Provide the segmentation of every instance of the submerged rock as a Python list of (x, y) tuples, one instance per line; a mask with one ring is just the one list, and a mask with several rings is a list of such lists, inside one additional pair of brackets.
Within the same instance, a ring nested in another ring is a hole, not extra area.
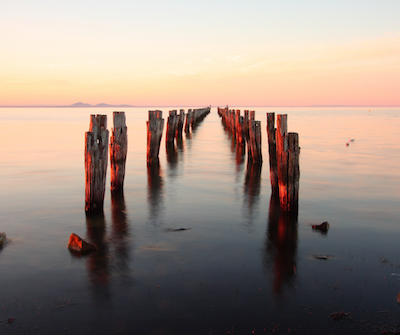
[(7, 240), (6, 235), (4, 232), (1, 232), (0, 235), (0, 247), (3, 247)]
[(69, 242), (68, 244), (68, 248), (75, 251), (82, 252), (82, 253), (91, 251), (96, 250), (98, 249), (96, 245), (92, 243), (86, 241), (81, 238), (77, 235), (73, 233), (70, 236)]
[(322, 231), (326, 231), (325, 232), (329, 229), (330, 226), (329, 223), (325, 221), (326, 222), (324, 222), (319, 225), (312, 225), (312, 229), (317, 229)]

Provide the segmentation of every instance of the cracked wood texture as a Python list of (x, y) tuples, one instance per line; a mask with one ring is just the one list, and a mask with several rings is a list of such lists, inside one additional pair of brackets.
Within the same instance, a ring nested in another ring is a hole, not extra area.
[(108, 156), (108, 142), (109, 132), (107, 129), (107, 115), (91, 115), (89, 131), (85, 133), (85, 212), (92, 212), (101, 211), (103, 210)]
[(121, 191), (122, 193), (124, 182), (125, 172), (127, 152), (127, 134), (126, 119), (125, 112), (113, 112), (113, 124), (112, 133), (110, 139), (110, 154), (111, 176), (111, 191), (114, 192)]

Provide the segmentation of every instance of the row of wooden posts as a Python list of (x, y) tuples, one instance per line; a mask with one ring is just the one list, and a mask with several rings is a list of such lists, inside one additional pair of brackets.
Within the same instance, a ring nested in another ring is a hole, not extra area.
[[(279, 197), (281, 209), (288, 212), (297, 210), (298, 206), (299, 180), (300, 175), (299, 164), (299, 155), (300, 151), (299, 142), (299, 137), (297, 133), (288, 133), (287, 128), (287, 115), (277, 115), (277, 128), (275, 128), (275, 113), (267, 113), (267, 129), (269, 149), (270, 177), (273, 196)], [(229, 109), (228, 106), (224, 108), (218, 108), (218, 113), (222, 119), (223, 123), (236, 139), (237, 145), (243, 145), (247, 142), (248, 161), (258, 164), (262, 164), (261, 142), (261, 121), (255, 121), (255, 111), (244, 110), (244, 116), (240, 116), (240, 110)]]
[(299, 138), (298, 133), (288, 133), (287, 128), (287, 114), (277, 115), (277, 126), (275, 129), (275, 113), (267, 113), (267, 129), (269, 149), (270, 175), (272, 194), (274, 196), (279, 196), (281, 210), (291, 212), (295, 212), (298, 208), (299, 184), (300, 175), (299, 162), (300, 149), (299, 144)]
[(240, 116), (240, 110), (230, 110), (228, 106), (224, 108), (218, 108), (218, 113), (227, 129), (235, 136), (238, 145), (244, 145), (247, 141), (248, 156), (248, 160), (257, 163), (262, 163), (261, 140), (261, 121), (255, 121), (255, 111), (244, 110), (244, 116)]
[[(125, 112), (113, 112), (113, 127), (109, 146), (108, 141), (107, 115), (91, 115), (89, 130), (85, 135), (85, 212), (103, 211), (108, 157), (108, 145), (110, 149), (111, 179), (111, 192), (116, 193), (121, 193), (123, 189), (127, 151), (127, 132)], [(267, 113), (267, 129), (269, 149), (270, 177), (273, 196), (279, 196), (281, 209), (285, 211), (295, 211), (298, 207), (299, 179), (300, 175), (299, 164), (299, 137), (297, 133), (287, 133), (287, 115), (277, 115), (277, 125), (275, 129), (275, 113)], [(240, 110), (231, 110), (227, 107), (218, 109), (218, 113), (222, 118), (223, 123), (235, 137), (238, 144), (244, 146), (247, 142), (248, 161), (254, 164), (262, 165), (261, 140), (261, 121), (255, 121), (255, 111), (244, 111), (244, 116), (240, 116)], [(185, 121), (185, 113), (181, 108), (179, 116), (176, 110), (170, 111), (167, 123), (166, 140), (167, 147), (173, 145), (175, 140), (182, 137), (183, 127), (185, 122), (185, 132), (190, 132), (190, 128), (210, 113), (210, 107), (199, 109), (189, 110)], [(157, 163), (164, 124), (161, 111), (149, 111), (149, 119), (147, 123), (147, 164)]]
[(107, 115), (90, 115), (90, 121), (89, 132), (85, 132), (85, 208), (86, 212), (98, 212), (103, 210), (108, 159), (108, 145), (110, 148), (111, 182), (111, 191), (114, 193), (121, 193), (123, 189), (127, 151), (127, 132), (125, 112), (113, 112), (113, 126), (109, 146), (108, 144), (109, 132), (107, 128)]
[[(85, 209), (87, 213), (103, 211), (106, 181), (106, 176), (108, 160), (108, 146), (110, 150), (111, 180), (111, 190), (113, 194), (121, 194), (123, 190), (127, 151), (127, 132), (125, 112), (114, 112), (112, 133), (110, 139), (110, 144), (108, 144), (109, 134), (107, 127), (107, 115), (90, 115), (90, 122), (89, 131), (85, 135)], [(183, 108), (178, 115), (176, 110), (170, 111), (167, 124), (166, 139), (166, 146), (174, 146), (174, 138), (182, 138), (183, 127), (185, 122), (185, 132), (187, 133), (210, 112), (210, 107), (198, 109), (189, 109), (186, 117)], [(162, 111), (157, 110), (155, 111), (149, 111), (149, 119), (147, 122), (147, 161), (149, 164), (158, 162), (158, 158), (161, 139), (163, 133), (164, 121), (162, 117)]]
[[(182, 139), (183, 127), (185, 128), (185, 133), (189, 133), (193, 127), (207, 116), (210, 112), (211, 107), (205, 107), (207, 108), (195, 109), (189, 109), (186, 116), (184, 109), (180, 109), (180, 114), (177, 114), (177, 110), (173, 110), (169, 112), (169, 116), (167, 121), (166, 140), (166, 146), (173, 146), (175, 139)], [(149, 111), (149, 118), (147, 122), (147, 163), (157, 163), (158, 159), (161, 140), (163, 134), (164, 120), (162, 117), (162, 111), (157, 110), (155, 111)]]

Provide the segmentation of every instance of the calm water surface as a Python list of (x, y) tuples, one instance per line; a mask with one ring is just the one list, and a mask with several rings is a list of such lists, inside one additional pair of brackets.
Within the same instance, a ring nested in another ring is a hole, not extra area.
[[(108, 129), (112, 127), (112, 109), (4, 109), (0, 110), (0, 207), (0, 231), (5, 231), (10, 241), (0, 252), (0, 333), (64, 334), (183, 334), (320, 333), (380, 333), (384, 331), (400, 331), (400, 306), (395, 299), (400, 289), (400, 143), (400, 108), (256, 108), (256, 119), (262, 122), (264, 163), (261, 170), (247, 166), (247, 156), (241, 154), (213, 108), (211, 114), (177, 145), (176, 151), (166, 153), (164, 138), (160, 149), (160, 169), (148, 169), (146, 163), (146, 130), (147, 108), (125, 108), (128, 130), (128, 152), (124, 198), (111, 199), (108, 180), (103, 217), (86, 217), (84, 210), (84, 133), (88, 130), (90, 113), (108, 114)], [(299, 133), (301, 145), (299, 210), (297, 218), (284, 217), (271, 197), (265, 112), (288, 113), (288, 130)], [(101, 250), (84, 257), (73, 256), (66, 247), (71, 232), (96, 243)], [(326, 235), (312, 231), (310, 225), (328, 221), (331, 227)], [(331, 314), (342, 311), (348, 314), (340, 321), (333, 321)], [(349, 146), (345, 145), (349, 138), (355, 139)], [(170, 108), (162, 108), (165, 117)], [(325, 261), (315, 256), (328, 256)]]

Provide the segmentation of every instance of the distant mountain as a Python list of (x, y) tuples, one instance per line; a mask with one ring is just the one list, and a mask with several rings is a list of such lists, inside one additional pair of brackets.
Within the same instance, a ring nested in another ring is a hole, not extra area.
[(64, 107), (95, 107), (99, 108), (106, 107), (134, 107), (134, 106), (126, 104), (120, 105), (115, 105), (103, 103), (95, 104), (97, 105), (93, 105), (86, 103), (78, 102), (71, 105), (67, 106)]
[(113, 105), (102, 103), (100, 103), (94, 106), (90, 106), (93, 107), (134, 107), (134, 106), (126, 104), (118, 105)]
[(93, 106), (87, 103), (78, 102), (73, 104), (69, 106), (66, 107), (93, 107)]

